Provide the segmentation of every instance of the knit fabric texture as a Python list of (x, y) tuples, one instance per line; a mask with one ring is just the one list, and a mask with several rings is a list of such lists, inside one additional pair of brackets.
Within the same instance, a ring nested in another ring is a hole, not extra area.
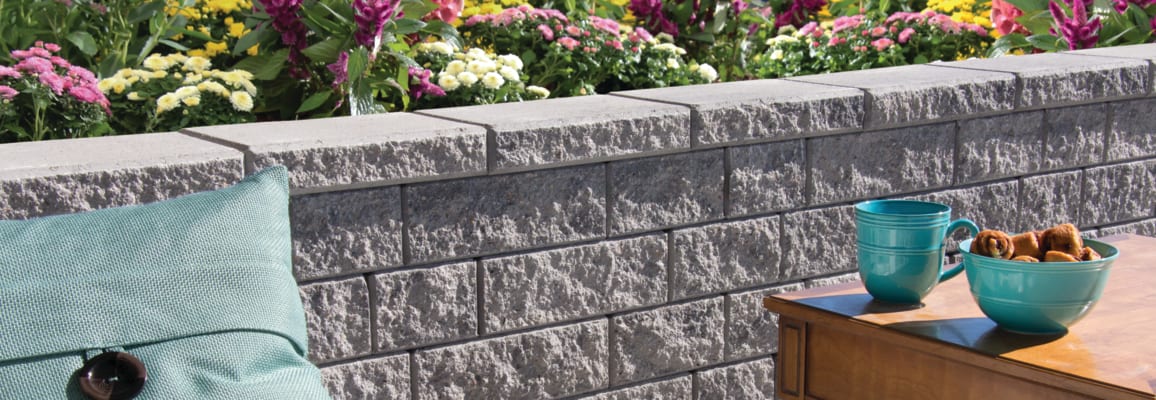
[(126, 351), (141, 360), (149, 373), (138, 399), (329, 399), (317, 368), (305, 357), (308, 350), (304, 313), (291, 268), (292, 253), (289, 222), (287, 172), (284, 167), (270, 167), (231, 187), (155, 203), (19, 221), (0, 221), (0, 377), (0, 399), (83, 399), (75, 375), (88, 359), (105, 351)]

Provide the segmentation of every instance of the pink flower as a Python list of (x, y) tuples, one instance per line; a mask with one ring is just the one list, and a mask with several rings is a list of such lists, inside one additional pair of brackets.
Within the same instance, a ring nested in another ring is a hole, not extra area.
[[(61, 51), (61, 47), (58, 45), (54, 43), (41, 43), (44, 44), (40, 47), (43, 47), (49, 51), (55, 53)], [(40, 43), (42, 42), (37, 42)]]
[(557, 19), (568, 23), (568, 19), (561, 11), (553, 9), (531, 9), (527, 12), (532, 18), (539, 19)]
[(36, 74), (45, 74), (54, 73), (55, 69), (54, 65), (47, 58), (33, 57), (24, 58), (15, 65), (16, 69), (27, 73)]
[(490, 20), (488, 15), (477, 14), (467, 19), (464, 23), (465, 26), (472, 26), (481, 23), (487, 22)]
[(595, 28), (603, 31), (612, 35), (619, 35), (619, 23), (614, 20), (603, 18), (597, 16), (591, 15), (589, 18)]
[(908, 27), (899, 33), (898, 38), (899, 43), (904, 44), (908, 42), (913, 34), (915, 34), (915, 29)]
[(624, 49), (623, 45), (620, 41), (616, 40), (607, 40), (605, 43), (606, 46), (613, 48), (620, 51)]
[(52, 53), (45, 49), (41, 47), (32, 47), (25, 50), (15, 50), (10, 53), (13, 59), (21, 60), (33, 57), (40, 57), (46, 59), (52, 57)]
[(49, 58), (50, 62), (59, 67), (66, 68), (70, 66), (69, 62), (63, 58), (58, 56), (53, 56)]
[(90, 71), (82, 67), (72, 66), (71, 65), (67, 67), (68, 72), (68, 76), (71, 77), (81, 83), (88, 84), (96, 84), (97, 82), (95, 75)]
[(327, 65), (327, 69), (332, 72), (335, 76), (332, 86), (335, 89), (348, 80), (348, 65), (349, 53), (348, 51), (340, 53), (337, 60), (333, 63)]
[(892, 40), (888, 38), (881, 38), (870, 43), (877, 51), (883, 51), (894, 44)]
[(557, 40), (557, 44), (558, 43), (563, 46), (568, 50), (572, 50), (580, 44), (578, 41), (570, 37), (562, 37)]
[(572, 25), (565, 27), (565, 32), (570, 35), (576, 37), (581, 35), (582, 31), (579, 27)]
[(541, 24), (536, 27), (541, 33), (543, 37), (547, 41), (552, 41), (554, 38), (554, 33), (552, 29), (548, 26), (544, 24)]
[(1156, 30), (1156, 17), (1153, 17), (1150, 21), (1150, 25), (1151, 29)]
[(855, 28), (861, 25), (863, 20), (864, 15), (856, 15), (854, 16), (847, 16), (836, 18), (833, 24), (832, 33), (837, 33), (846, 30)]
[(11, 67), (4, 66), (0, 66), (0, 78), (7, 77), (18, 79), (23, 76), (19, 71)]
[(53, 72), (49, 73), (45, 73), (38, 76), (38, 80), (59, 96), (64, 93), (62, 92), (72, 86), (70, 81), (60, 76)]
[(15, 98), (15, 96), (20, 93), (13, 88), (6, 85), (0, 85), (0, 98), (4, 98), (6, 100), (11, 100)]
[(98, 104), (105, 97), (99, 90), (95, 90), (90, 86), (74, 86), (68, 89), (68, 93), (77, 100), (87, 103), (93, 103)]
[(871, 30), (870, 35), (876, 37), (880, 37), (887, 33), (887, 31), (886, 27), (882, 26), (877, 26)]
[(431, 83), (429, 79), (431, 75), (432, 71), (426, 69), (415, 67), (410, 67), (408, 72), (410, 77), (410, 85), (409, 89), (415, 99), (420, 99), (423, 95), (442, 96), (446, 95), (445, 91), (435, 84)]
[(438, 5), (438, 8), (428, 14), (428, 17), (450, 23), (457, 20), (464, 6), (464, 0), (433, 0), (434, 3)]

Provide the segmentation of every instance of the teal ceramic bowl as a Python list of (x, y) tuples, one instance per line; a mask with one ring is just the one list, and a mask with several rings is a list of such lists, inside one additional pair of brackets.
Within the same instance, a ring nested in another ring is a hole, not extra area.
[(965, 272), (969, 283), (972, 296), (983, 313), (1003, 329), (1019, 333), (1032, 334), (1061, 334), (1091, 311), (1099, 299), (1107, 282), (1111, 266), (1118, 256), (1118, 249), (1106, 243), (1085, 238), (1085, 244), (1098, 252), (1103, 258), (1095, 261), (1030, 263), (998, 259), (969, 253), (972, 239), (967, 239), (960, 244)]

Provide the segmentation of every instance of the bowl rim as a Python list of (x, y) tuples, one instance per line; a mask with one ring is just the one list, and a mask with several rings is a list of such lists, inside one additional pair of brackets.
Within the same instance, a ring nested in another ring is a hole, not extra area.
[[(1099, 240), (1084, 238), (1085, 246), (1089, 243), (1095, 244), (1101, 248), (1108, 250), (1110, 254), (1105, 257), (1101, 251), (1102, 258), (1098, 260), (1070, 262), (1039, 262), (1033, 263), (1000, 259), (975, 254), (970, 252), (970, 245), (974, 237), (959, 242), (958, 248), (963, 258), (964, 270), (972, 266), (966, 261), (973, 257), (981, 257), (988, 261), (981, 264), (976, 264), (976, 268), (1000, 269), (1013, 270), (1017, 272), (1047, 272), (1080, 271), (1098, 268), (1109, 268), (1118, 257), (1120, 252), (1118, 248), (1108, 243)], [(1045, 268), (1024, 269), (1023, 264), (1028, 264)]]

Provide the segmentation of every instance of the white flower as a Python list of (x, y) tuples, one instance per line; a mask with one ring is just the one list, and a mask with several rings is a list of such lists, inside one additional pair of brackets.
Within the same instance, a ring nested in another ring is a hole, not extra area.
[(188, 85), (192, 85), (202, 81), (203, 77), (199, 74), (188, 74), (183, 81), (183, 84)]
[(469, 87), (478, 82), (479, 79), (478, 76), (468, 71), (464, 71), (456, 75), (457, 79), (461, 82), (462, 85)]
[(211, 62), (207, 59), (202, 57), (198, 57), (188, 57), (184, 62), (183, 68), (187, 71), (199, 72), (201, 71), (208, 70), (211, 66)]
[(513, 67), (508, 65), (504, 65), (498, 71), (501, 76), (508, 80), (513, 81), (520, 81), (520, 76), (517, 70)]
[(718, 79), (718, 74), (716, 70), (712, 66), (708, 64), (700, 64), (698, 70), (699, 75), (708, 82), (713, 82)]
[(489, 57), (483, 49), (477, 48), (470, 48), (465, 54), (466, 60), (473, 60), (484, 59), (488, 61)]
[(538, 98), (544, 98), (548, 97), (550, 93), (549, 90), (543, 87), (534, 85), (529, 85), (531, 86), (526, 87), (526, 92), (535, 96)]
[(417, 50), (424, 52), (429, 53), (439, 53), (445, 55), (453, 55), (454, 51), (453, 47), (445, 42), (430, 42), (426, 43), (422, 43)]
[(145, 100), (144, 98), (140, 96), (138, 92), (132, 91), (134, 92), (129, 92), (126, 96), (127, 99), (131, 101), (141, 101)]
[(782, 50), (780, 49), (776, 49), (771, 53), (770, 58), (773, 60), (781, 60), (784, 58), (784, 54)]
[(157, 109), (156, 113), (159, 114), (172, 110), (180, 105), (180, 98), (173, 93), (167, 93), (157, 99)]
[(200, 95), (200, 91), (194, 86), (182, 86), (173, 92), (179, 99), (183, 99)]
[(482, 78), (483, 85), (488, 88), (493, 89), (497, 89), (501, 87), (505, 82), (503, 78), (499, 73), (493, 72), (487, 72)]
[(462, 83), (453, 75), (444, 73), (440, 75), (438, 81), (438, 85), (447, 92), (452, 91), (460, 87)]
[(453, 60), (446, 65), (445, 71), (449, 74), (456, 75), (462, 72), (466, 71), (467, 64), (460, 60)]
[(230, 102), (237, 111), (247, 112), (252, 110), (253, 106), (253, 98), (247, 92), (241, 91), (235, 91), (230, 97)]
[(668, 58), (666, 62), (666, 65), (668, 69), (675, 69), (679, 68), (679, 63), (678, 59), (674, 58)]
[(498, 57), (499, 63), (506, 66), (509, 66), (516, 70), (522, 70), (524, 66), (523, 62), (518, 56), (510, 54), (506, 54)]
[(147, 68), (154, 71), (163, 71), (167, 69), (172, 66), (172, 62), (166, 57), (162, 55), (158, 54), (151, 54), (144, 60), (143, 65)]
[(466, 70), (475, 74), (476, 75), (483, 75), (487, 73), (495, 71), (497, 69), (497, 65), (493, 61), (486, 59), (474, 59), (476, 60), (469, 61), (467, 65)]
[(200, 104), (201, 98), (200, 96), (191, 96), (189, 97), (184, 98), (180, 101), (186, 105), (192, 107), (194, 107)]
[(215, 93), (223, 97), (228, 97), (231, 95), (230, 91), (221, 84), (217, 82), (213, 81), (203, 81), (197, 85), (197, 89), (203, 92)]

